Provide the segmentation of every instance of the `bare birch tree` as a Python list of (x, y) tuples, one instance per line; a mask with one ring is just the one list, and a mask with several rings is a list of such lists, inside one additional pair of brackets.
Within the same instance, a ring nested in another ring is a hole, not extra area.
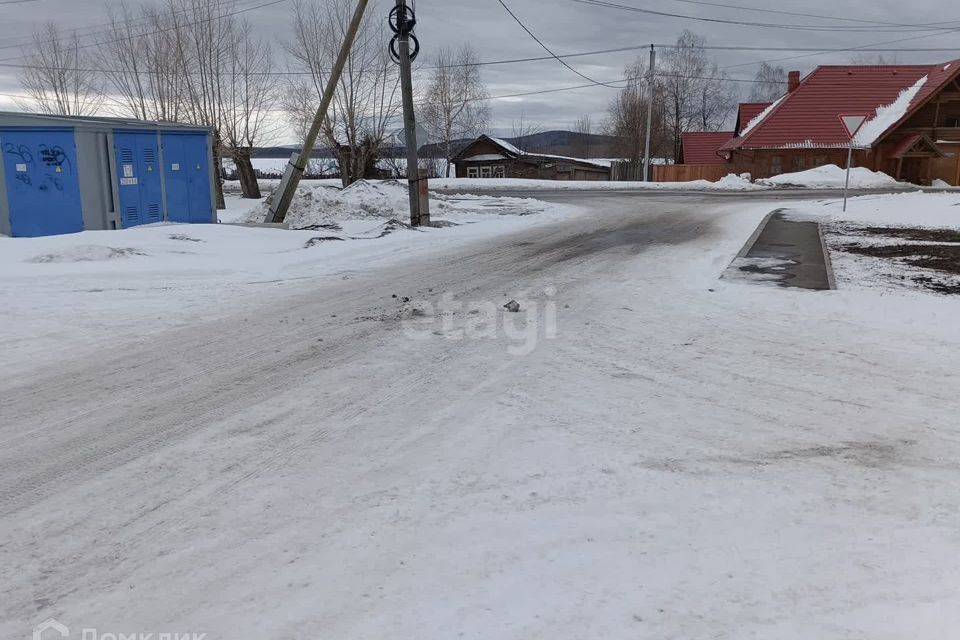
[[(374, 172), (376, 161), (390, 125), (399, 113), (400, 105), (398, 68), (388, 56), (385, 20), (368, 12), (360, 28), (338, 84), (330, 110), (322, 128), (322, 133), (327, 143), (337, 151), (343, 184), (347, 185)], [(292, 23), (293, 37), (287, 48), (292, 60), (292, 70), (307, 72), (307, 79), (294, 82), (291, 93), (310, 98), (296, 102), (284, 100), (289, 120), (296, 126), (312, 119), (314, 110), (321, 97), (329, 74), (352, 15), (353, 4), (352, 0), (327, 0), (323, 3), (307, 0), (297, 0)], [(313, 150), (303, 150), (309, 155)]]
[(275, 84), (272, 76), (273, 58), (270, 45), (254, 35), (251, 24), (244, 20), (236, 28), (227, 63), (227, 75), (221, 105), (222, 113), (221, 118), (224, 147), (236, 166), (240, 181), (243, 197), (259, 199), (261, 195), (257, 178), (251, 159), (251, 151), (262, 138), (270, 133), (270, 112), (276, 100)]
[(715, 64), (711, 64), (707, 69), (697, 88), (698, 103), (696, 109), (695, 128), (701, 131), (719, 131), (725, 126), (736, 108), (738, 101), (738, 93), (726, 73), (718, 69)]
[(578, 135), (575, 143), (574, 154), (582, 158), (589, 158), (591, 153), (591, 137), (593, 133), (592, 117), (588, 114), (584, 114), (575, 121), (574, 128), (574, 132)]
[(184, 72), (178, 54), (182, 47), (179, 41), (184, 35), (174, 19), (175, 8), (166, 9), (160, 6), (144, 5), (136, 12), (123, 2), (117, 7), (111, 8), (110, 18), (100, 45), (100, 59), (106, 61), (101, 69), (110, 87), (124, 105), (120, 110), (121, 114), (145, 120), (156, 120), (166, 122), (179, 122), (183, 116)]
[(532, 140), (536, 135), (543, 132), (543, 128), (539, 125), (533, 123), (526, 117), (525, 112), (521, 112), (518, 118), (512, 121), (511, 128), (511, 140), (514, 146), (524, 152), (530, 153), (534, 153), (538, 151)]
[[(617, 138), (620, 142), (620, 153), (634, 161), (639, 161), (643, 156), (645, 147), (647, 108), (650, 92), (649, 66), (645, 58), (639, 58), (634, 62), (626, 67), (623, 74), (626, 85), (612, 101), (608, 109), (604, 130), (607, 134)], [(654, 103), (651, 142), (652, 155), (660, 157), (665, 151), (663, 117), (664, 106), (662, 96), (662, 90), (656, 85), (654, 93), (655, 99)]]
[(449, 178), (452, 158), (460, 150), (454, 148), (454, 142), (459, 139), (477, 137), (488, 124), (490, 113), (487, 90), (481, 76), (478, 56), (470, 45), (464, 45), (458, 49), (441, 48), (433, 60), (434, 65), (422, 101), (420, 120), (427, 132), (443, 150), (445, 161), (445, 175)]
[(34, 32), (32, 44), (27, 51), (20, 79), (23, 88), (32, 102), (28, 106), (44, 113), (60, 115), (92, 115), (99, 110), (103, 102), (103, 95), (98, 83), (97, 71), (92, 68), (92, 57), (86, 48), (82, 48), (77, 33), (64, 34), (54, 22), (48, 22)]
[(750, 96), (751, 102), (773, 102), (780, 98), (787, 91), (787, 74), (783, 67), (777, 66), (773, 66), (765, 62), (761, 64), (756, 74)]
[(183, 120), (190, 123), (207, 126), (213, 128), (213, 152), (214, 164), (217, 169), (216, 191), (217, 209), (225, 209), (220, 168), (222, 153), (222, 134), (224, 94), (229, 83), (231, 52), (237, 26), (228, 6), (203, 0), (170, 0), (167, 6), (167, 16), (171, 23), (170, 30), (176, 33), (177, 61), (183, 81)]
[(658, 74), (658, 83), (662, 90), (665, 109), (665, 125), (672, 144), (672, 158), (679, 157), (683, 132), (695, 130), (715, 130), (724, 125), (736, 103), (734, 92), (728, 88), (729, 79), (720, 73), (715, 65), (711, 64), (705, 50), (706, 39), (686, 29), (678, 39), (675, 46), (665, 52), (663, 70)]
[(182, 48), (179, 38), (184, 36), (183, 29), (178, 29), (173, 6), (167, 10), (159, 6), (145, 5), (135, 12), (122, 2), (120, 7), (112, 13), (99, 48), (102, 72), (112, 90), (124, 105), (120, 110), (121, 114), (141, 119), (174, 122), (180, 121), (184, 114), (183, 101), (185, 86), (184, 70), (178, 55)]

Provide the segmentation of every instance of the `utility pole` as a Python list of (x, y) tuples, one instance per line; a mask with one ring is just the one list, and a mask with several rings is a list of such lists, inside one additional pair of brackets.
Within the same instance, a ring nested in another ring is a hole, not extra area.
[(650, 55), (648, 81), (648, 102), (647, 106), (645, 144), (644, 154), (643, 181), (648, 183), (650, 176), (652, 119), (653, 113), (653, 104), (655, 97), (655, 69), (656, 55), (654, 45), (650, 44)]
[(357, 33), (369, 0), (358, 0), (356, 8), (344, 38), (337, 58), (331, 71), (315, 117), (307, 134), (300, 153), (292, 154), (271, 205), (267, 218), (268, 222), (279, 223), (283, 222), (318, 138), (321, 126), (325, 119)]
[[(412, 80), (411, 63), (419, 51), (419, 44), (412, 32), (416, 23), (415, 13), (407, 6), (407, 0), (396, 0), (396, 6), (391, 13), (391, 27), (396, 34), (391, 42), (391, 54), (400, 67), (400, 72), (407, 164), (408, 191), (411, 226), (430, 226), (429, 207), (421, 208), (420, 178)], [(411, 38), (415, 44), (415, 49), (411, 54), (410, 45)], [(394, 42), (398, 46), (394, 50)]]

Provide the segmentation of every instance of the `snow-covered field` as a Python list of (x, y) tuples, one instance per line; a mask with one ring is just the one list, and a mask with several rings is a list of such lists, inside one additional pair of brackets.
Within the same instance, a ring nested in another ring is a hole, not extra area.
[[(0, 638), (24, 638), (47, 616), (104, 634), (194, 632), (212, 640), (351, 639), (572, 640), (586, 638), (942, 639), (960, 629), (960, 444), (956, 417), (960, 409), (960, 297), (854, 287), (818, 293), (724, 281), (718, 278), (766, 213), (784, 202), (590, 194), (576, 204), (586, 209), (504, 217), (446, 229), (396, 232), (374, 241), (304, 243), (319, 232), (222, 226), (171, 226), (33, 240), (0, 239), (2, 358), (0, 381)], [(905, 198), (855, 201), (850, 215), (893, 217), (891, 203), (927, 206)], [(798, 211), (834, 214), (835, 202), (797, 204)], [(511, 296), (523, 306), (515, 315), (500, 307)], [(491, 308), (493, 327), (476, 323)]]

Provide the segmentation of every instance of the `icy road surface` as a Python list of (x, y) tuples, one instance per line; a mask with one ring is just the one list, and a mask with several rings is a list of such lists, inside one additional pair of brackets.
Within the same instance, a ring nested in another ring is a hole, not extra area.
[[(72, 628), (109, 633), (205, 632), (207, 639), (359, 639), (791, 638), (945, 638), (960, 629), (960, 402), (958, 302), (948, 297), (853, 290), (812, 293), (717, 280), (762, 216), (748, 204), (702, 197), (664, 200), (608, 196), (581, 196), (594, 212), (336, 280), (316, 281), (298, 292), (264, 296), (243, 312), (134, 339), (122, 338), (80, 358), (53, 345), (33, 370), (0, 377), (0, 638), (28, 638), (33, 627), (51, 616)], [(498, 309), (493, 332), (476, 325), (480, 310)], [(513, 297), (523, 305), (518, 315), (499, 307)], [(465, 305), (442, 310), (450, 295)]]

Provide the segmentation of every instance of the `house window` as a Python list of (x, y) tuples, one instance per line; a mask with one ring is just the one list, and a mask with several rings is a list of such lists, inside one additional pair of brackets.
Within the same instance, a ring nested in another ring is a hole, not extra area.
[(568, 164), (558, 164), (556, 171), (559, 173), (572, 173), (573, 169), (572, 165)]
[(493, 174), (495, 178), (505, 178), (505, 169), (503, 165), (498, 165), (493, 168)]
[(476, 167), (468, 167), (467, 170), (467, 177), (470, 178), (478, 178), (478, 168)]
[(960, 128), (960, 118), (956, 117), (949, 117), (945, 119), (945, 127), (950, 128)]
[(771, 171), (772, 175), (778, 175), (783, 173), (782, 162), (782, 156), (777, 155), (771, 157)]
[(492, 168), (488, 166), (483, 166), (485, 167), (481, 167), (480, 174), (480, 178), (492, 178)]

